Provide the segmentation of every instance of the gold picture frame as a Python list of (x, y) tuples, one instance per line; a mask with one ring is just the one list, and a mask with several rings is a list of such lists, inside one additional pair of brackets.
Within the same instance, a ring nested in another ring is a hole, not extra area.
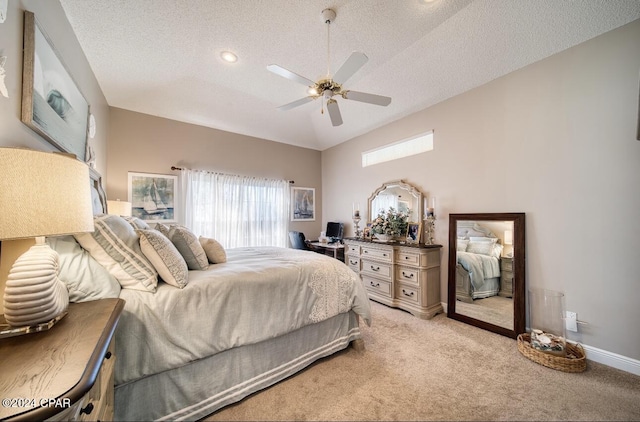
[(50, 39), (39, 25), (33, 13), (25, 10), (24, 19), (23, 80), (21, 121), (61, 151), (74, 154), (80, 161), (85, 161), (90, 112), (88, 103), (55, 49)]

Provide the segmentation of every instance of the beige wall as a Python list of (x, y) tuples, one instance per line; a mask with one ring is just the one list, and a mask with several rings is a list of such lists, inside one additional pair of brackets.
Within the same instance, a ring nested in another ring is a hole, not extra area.
[[(348, 219), (353, 201), (364, 203), (377, 186), (389, 180), (403, 179), (418, 186), (424, 193), (437, 196), (437, 217), (436, 240), (447, 246), (449, 213), (502, 212), (526, 212), (527, 287), (543, 287), (565, 292), (567, 309), (578, 313), (578, 319), (590, 323), (568, 337), (589, 345), (635, 359), (640, 359), (640, 331), (636, 328), (640, 317), (640, 276), (636, 266), (640, 255), (640, 141), (636, 140), (640, 59), (640, 20), (625, 26), (487, 84), (323, 152), (322, 157), (323, 219)], [(362, 169), (360, 162), (360, 152), (432, 129), (435, 133), (435, 147), (432, 152)], [(446, 303), (447, 251), (445, 246), (442, 256), (441, 300)]]
[(33, 12), (40, 26), (50, 39), (59, 56), (87, 100), (96, 119), (97, 129), (95, 138), (88, 141), (95, 151), (97, 159), (96, 164), (97, 169), (106, 178), (106, 144), (109, 115), (109, 109), (105, 98), (59, 2), (52, 0), (10, 0), (8, 4), (7, 20), (0, 24), (0, 56), (7, 56), (5, 81), (10, 98), (0, 95), (0, 146), (16, 146), (55, 152), (56, 148), (21, 122), (22, 62), (24, 10)]
[(311, 187), (316, 189), (316, 222), (290, 222), (290, 229), (304, 232), (307, 238), (317, 238), (321, 229), (322, 214), (321, 163), (319, 151), (284, 144), (138, 113), (112, 107), (110, 115), (110, 128), (107, 154), (109, 177), (106, 184), (108, 198), (125, 200), (128, 196), (128, 171), (168, 174), (179, 174), (169, 169), (174, 166), (252, 176), (294, 180), (297, 187)]
[[(52, 0), (12, 0), (8, 2), (7, 20), (0, 24), (0, 56), (7, 56), (5, 67), (6, 72), (5, 81), (9, 97), (0, 96), (0, 147), (23, 147), (46, 151), (56, 151), (55, 147), (21, 122), (22, 63), (24, 10), (34, 12), (40, 26), (48, 36), (76, 83), (88, 102), (97, 122), (97, 133), (95, 138), (89, 141), (97, 154), (96, 169), (106, 176), (106, 153), (107, 123), (109, 119), (109, 110), (104, 96), (88, 63), (73, 31), (59, 2)], [(7, 248), (8, 242), (3, 242), (6, 256), (14, 255), (18, 256), (23, 248), (26, 242), (12, 241), (13, 248)], [(0, 270), (0, 295), (4, 295), (4, 285), (10, 266), (11, 259), (5, 259), (5, 263)], [(0, 313), (4, 308), (0, 302)]]

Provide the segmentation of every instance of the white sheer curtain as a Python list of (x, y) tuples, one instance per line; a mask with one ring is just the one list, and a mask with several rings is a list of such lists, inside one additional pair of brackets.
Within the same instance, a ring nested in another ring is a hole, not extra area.
[(198, 235), (214, 238), (226, 248), (253, 246), (271, 246), (288, 247), (289, 182), (285, 180), (272, 180), (183, 169), (181, 173), (182, 194), (185, 225)]

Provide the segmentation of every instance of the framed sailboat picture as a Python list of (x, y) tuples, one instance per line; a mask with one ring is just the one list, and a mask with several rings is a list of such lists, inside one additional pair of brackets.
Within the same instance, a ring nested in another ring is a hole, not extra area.
[(128, 200), (132, 205), (132, 216), (150, 222), (156, 222), (165, 223), (176, 222), (174, 205), (177, 201), (177, 176), (169, 175), (146, 173), (128, 172)]
[(291, 221), (315, 221), (315, 188), (297, 187), (292, 187), (291, 214)]

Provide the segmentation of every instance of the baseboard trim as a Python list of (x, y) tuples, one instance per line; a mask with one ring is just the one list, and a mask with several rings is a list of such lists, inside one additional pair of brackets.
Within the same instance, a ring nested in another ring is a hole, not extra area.
[(585, 351), (587, 360), (589, 360), (609, 366), (627, 372), (640, 376), (640, 360), (638, 360), (611, 352), (586, 345), (581, 344)]
[[(585, 349), (586, 359), (599, 363), (636, 375), (640, 375), (640, 361), (626, 356), (621, 355), (605, 350), (583, 344), (580, 345)], [(442, 303), (445, 315), (447, 311), (447, 303)]]

